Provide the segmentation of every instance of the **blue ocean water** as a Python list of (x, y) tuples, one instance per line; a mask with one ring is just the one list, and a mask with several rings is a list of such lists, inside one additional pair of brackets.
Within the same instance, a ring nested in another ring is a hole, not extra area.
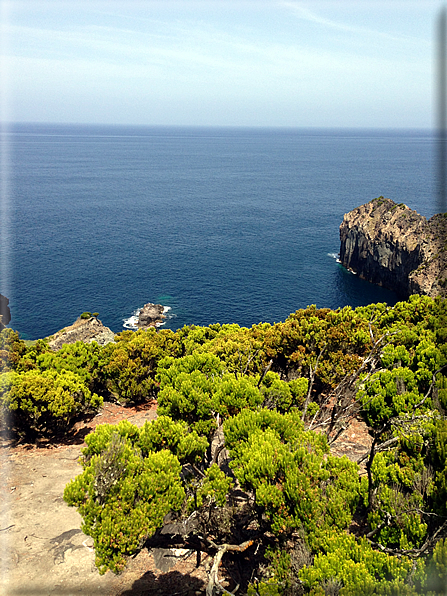
[(339, 227), (344, 213), (380, 195), (402, 202), (429, 218), (435, 213), (433, 139), (430, 131), (188, 128), (15, 124), (4, 136), (10, 161), (8, 219), (4, 224), (8, 241), (9, 274), (3, 273), (1, 291), (10, 297), (11, 326), (28, 339), (44, 337), (73, 322), (82, 311), (99, 312), (102, 322), (116, 332), (123, 330), (123, 322), (148, 301), (170, 306), (165, 327), (175, 329), (187, 324), (236, 323), (244, 326), (284, 320), (291, 312), (311, 304), (324, 307), (356, 306), (378, 301), (394, 304), (398, 298), (391, 292), (364, 282), (340, 267), (335, 258), (339, 250)]

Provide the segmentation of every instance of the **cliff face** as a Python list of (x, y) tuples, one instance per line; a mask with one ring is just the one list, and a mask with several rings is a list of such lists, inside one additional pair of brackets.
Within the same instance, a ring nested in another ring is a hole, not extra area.
[(344, 215), (343, 221), (340, 227), (340, 260), (343, 265), (368, 281), (394, 290), (400, 297), (405, 298), (414, 293), (432, 296), (447, 296), (447, 214), (439, 214), (428, 220), (403, 204), (397, 204), (390, 200), (380, 197)]
[(0, 295), (0, 331), (4, 329), (6, 325), (8, 325), (11, 320), (11, 317), (9, 305), (9, 299), (1, 294)]

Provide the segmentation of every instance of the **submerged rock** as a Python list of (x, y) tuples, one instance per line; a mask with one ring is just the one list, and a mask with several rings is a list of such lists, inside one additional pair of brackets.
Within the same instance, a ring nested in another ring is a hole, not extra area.
[(356, 273), (363, 279), (395, 291), (403, 299), (412, 294), (424, 294), (432, 297), (439, 296), (447, 297), (447, 214), (438, 214), (428, 220), (402, 203), (398, 204), (389, 199), (380, 197), (344, 215), (343, 221), (340, 227), (340, 261), (342, 265)]
[(148, 303), (143, 306), (139, 313), (138, 321), (135, 325), (140, 329), (144, 329), (150, 327), (155, 327), (159, 324), (164, 322), (165, 316), (164, 311), (164, 307), (159, 304)]
[(91, 318), (85, 319), (78, 318), (72, 325), (65, 328), (50, 337), (49, 347), (54, 350), (59, 350), (65, 344), (71, 344), (80, 341), (86, 343), (97, 342), (100, 346), (114, 341), (115, 335), (108, 327), (104, 326), (100, 320), (93, 315)]

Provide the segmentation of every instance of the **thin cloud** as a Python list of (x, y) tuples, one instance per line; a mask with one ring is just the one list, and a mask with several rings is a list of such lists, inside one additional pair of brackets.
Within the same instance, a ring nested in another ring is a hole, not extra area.
[(427, 40), (410, 36), (394, 35), (381, 31), (359, 26), (355, 26), (323, 17), (310, 10), (306, 7), (299, 3), (284, 0), (279, 3), (291, 11), (294, 15), (303, 20), (321, 25), (325, 27), (364, 36), (365, 35), (379, 37), (400, 43), (404, 41), (408, 42), (429, 43)]

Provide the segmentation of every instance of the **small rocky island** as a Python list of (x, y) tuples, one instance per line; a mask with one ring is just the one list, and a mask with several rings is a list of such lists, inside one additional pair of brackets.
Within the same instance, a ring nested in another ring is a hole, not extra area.
[(165, 310), (163, 306), (159, 304), (148, 303), (143, 306), (139, 312), (138, 321), (136, 325), (138, 329), (146, 329), (150, 327), (155, 327), (159, 324), (163, 324), (165, 317), (164, 310)]
[(343, 266), (357, 274), (363, 279), (395, 291), (401, 299), (413, 294), (421, 294), (433, 297), (447, 297), (447, 214), (437, 214), (428, 220), (402, 203), (398, 204), (387, 198), (379, 197), (345, 214), (340, 229), (340, 261)]
[[(51, 349), (56, 351), (62, 348), (63, 344), (71, 344), (80, 341), (87, 343), (96, 342), (100, 345), (105, 345), (115, 340), (115, 333), (109, 328), (103, 325), (97, 316), (98, 312), (93, 314), (87, 312), (82, 314), (73, 324), (59, 331), (48, 338), (48, 344)], [(164, 313), (165, 309), (162, 305), (158, 304), (147, 303), (139, 312), (138, 320), (135, 325), (137, 329), (147, 329), (163, 323), (166, 317)]]

